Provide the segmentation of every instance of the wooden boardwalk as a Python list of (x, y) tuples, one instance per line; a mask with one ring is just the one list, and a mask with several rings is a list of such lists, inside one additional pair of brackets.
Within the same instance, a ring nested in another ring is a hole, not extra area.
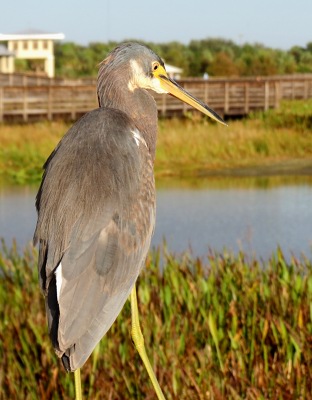
[[(32, 81), (22, 77), (18, 84), (13, 78), (4, 79), (2, 74), (0, 78), (0, 122), (21, 120), (26, 122), (41, 119), (53, 120), (58, 118), (74, 120), (88, 111), (97, 107), (95, 80), (81, 80), (77, 81), (61, 80), (50, 80), (42, 77), (36, 78), (32, 76)], [(312, 98), (312, 75), (298, 75), (291, 77), (285, 76), (230, 79), (190, 79), (180, 80), (179, 84), (223, 116), (242, 116), (257, 110), (265, 110), (278, 107), (281, 100), (286, 99), (305, 99)], [(192, 110), (192, 108), (171, 96), (154, 94), (160, 116), (180, 116)]]

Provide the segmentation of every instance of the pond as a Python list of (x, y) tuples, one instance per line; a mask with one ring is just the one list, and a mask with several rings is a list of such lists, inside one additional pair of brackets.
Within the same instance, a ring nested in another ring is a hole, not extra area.
[[(312, 246), (312, 176), (274, 177), (241, 178), (235, 177), (219, 178), (213, 177), (192, 181), (162, 181), (157, 187), (157, 222), (152, 244), (157, 247), (166, 239), (168, 249), (177, 253), (190, 249), (194, 255), (203, 257), (208, 254), (209, 249), (221, 251), (225, 248), (237, 252), (240, 248), (248, 254), (267, 259), (279, 244), (288, 259), (292, 254), (299, 258), (303, 253), (310, 258)], [(1, 187), (0, 192), (0, 237), (4, 238), (9, 245), (15, 237), (20, 249), (31, 241), (35, 226), (36, 216), (34, 204), (37, 188), (29, 187)]]

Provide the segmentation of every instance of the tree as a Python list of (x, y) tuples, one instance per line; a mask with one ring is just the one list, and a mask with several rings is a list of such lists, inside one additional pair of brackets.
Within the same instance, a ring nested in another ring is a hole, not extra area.
[[(248, 44), (238, 45), (232, 41), (219, 38), (208, 38), (201, 40), (193, 40), (187, 45), (175, 41), (166, 43), (155, 43), (140, 41), (139, 42), (148, 46), (163, 58), (167, 63), (182, 68), (184, 76), (201, 77), (207, 72), (212, 76), (252, 76), (312, 72), (312, 41), (303, 47), (296, 46), (288, 51), (272, 49), (259, 44)], [(73, 43), (58, 43), (55, 47), (56, 71), (57, 76), (73, 78), (82, 77), (93, 77), (97, 76), (98, 65), (117, 44), (116, 42), (101, 43), (97, 42), (84, 46)]]
[(210, 75), (217, 76), (235, 76), (239, 75), (239, 69), (238, 67), (232, 59), (226, 52), (222, 51), (221, 51), (216, 54), (216, 55), (213, 60), (210, 64), (208, 68), (208, 72)]

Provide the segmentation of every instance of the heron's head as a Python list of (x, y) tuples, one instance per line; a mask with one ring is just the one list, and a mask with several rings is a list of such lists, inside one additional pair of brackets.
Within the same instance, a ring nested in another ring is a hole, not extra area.
[(180, 86), (173, 80), (167, 74), (163, 60), (151, 50), (145, 46), (137, 43), (124, 43), (113, 50), (103, 62), (100, 68), (99, 75), (118, 74), (115, 78), (123, 81), (123, 84), (127, 86), (131, 92), (137, 89), (150, 89), (158, 93), (168, 93), (176, 97), (220, 123), (225, 124), (222, 118), (213, 110), (201, 101), (193, 96)]

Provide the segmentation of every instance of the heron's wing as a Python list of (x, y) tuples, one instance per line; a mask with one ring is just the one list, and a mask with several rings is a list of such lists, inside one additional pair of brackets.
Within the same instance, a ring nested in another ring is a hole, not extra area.
[(97, 343), (110, 327), (124, 304), (139, 273), (147, 253), (154, 224), (154, 185), (152, 171), (152, 164), (144, 144), (135, 140), (131, 133), (134, 128), (124, 114), (111, 110), (99, 109), (87, 115), (70, 130), (46, 164), (45, 176), (37, 197), (38, 221), (34, 239), (40, 241), (39, 269), (42, 288), (46, 296), (50, 333), (53, 343), (68, 369), (74, 370), (82, 365), (91, 353)]

